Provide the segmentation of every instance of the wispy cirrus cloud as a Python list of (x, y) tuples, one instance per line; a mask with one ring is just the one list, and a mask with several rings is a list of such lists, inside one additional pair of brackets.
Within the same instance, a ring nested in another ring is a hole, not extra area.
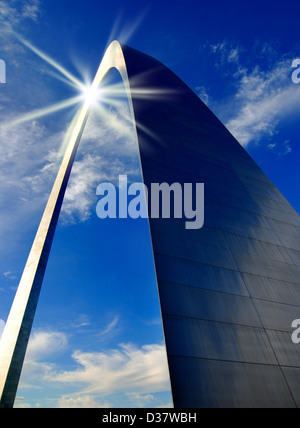
[(60, 142), (63, 138), (64, 133), (56, 132), (52, 134), (39, 122), (33, 120), (33, 122), (21, 125), (14, 128), (5, 129), (0, 126), (0, 137), (1, 141), (0, 150), (0, 193), (1, 197), (0, 212), (0, 229), (1, 241), (4, 245), (6, 235), (18, 229), (21, 219), (25, 224), (29, 224), (36, 215), (40, 215), (46, 202), (46, 198), (50, 191), (55, 172), (58, 166), (58, 158), (56, 154), (59, 149)]
[(65, 223), (83, 222), (89, 219), (97, 203), (96, 190), (97, 186), (103, 181), (118, 182), (119, 175), (125, 173), (133, 180), (140, 176), (138, 155), (136, 141), (133, 129), (132, 124), (124, 118), (128, 113), (128, 107), (124, 104), (119, 104), (118, 109), (110, 110), (101, 109), (101, 113), (100, 117), (97, 113), (92, 113), (84, 132), (76, 162), (74, 164), (65, 197), (62, 209), (62, 218)]
[[(34, 111), (39, 111), (53, 96), (49, 87), (48, 78), (44, 80), (40, 78), (49, 65), (44, 63), (39, 57), (27, 55), (26, 49), (14, 35), (14, 30), (22, 28), (22, 23), (29, 20), (36, 21), (41, 11), (40, 0), (23, 0), (11, 2), (0, 0), (0, 23), (4, 29), (0, 35), (0, 50), (6, 52), (9, 57), (10, 75), (1, 95), (0, 104), (1, 117), (0, 128), (0, 189), (1, 193), (0, 216), (0, 231), (2, 235), (16, 229), (21, 217), (24, 223), (38, 213), (41, 215), (42, 209), (49, 194), (63, 154), (60, 148), (65, 138), (70, 120), (70, 114), (66, 116), (65, 126), (60, 117), (55, 125), (40, 118), (33, 118), (25, 122), (18, 122), (18, 117), (28, 116), (28, 112), (32, 109), (32, 97), (28, 96), (35, 88)], [(117, 179), (118, 175), (125, 172), (129, 175), (135, 175), (138, 171), (137, 163), (131, 162), (131, 156), (135, 154), (135, 162), (137, 161), (137, 150), (132, 126), (126, 118), (128, 114), (125, 104), (119, 103), (117, 108), (102, 108), (100, 116), (92, 114), (89, 119), (73, 169), (63, 204), (62, 217), (64, 224), (88, 221), (97, 202), (95, 192), (97, 186), (101, 181)], [(14, 126), (6, 125), (14, 120)], [(20, 65), (26, 62), (26, 68)]]
[[(59, 149), (66, 138), (67, 126), (63, 129), (54, 132), (37, 120), (12, 127), (0, 126), (0, 193), (1, 197), (0, 224), (0, 233), (4, 241), (4, 234), (17, 228), (21, 217), (23, 223), (30, 222), (37, 214), (41, 215), (47, 199), (49, 195), (64, 152)], [(120, 105), (120, 110), (106, 111), (104, 116), (91, 115), (82, 139), (77, 157), (74, 164), (64, 201), (62, 211), (62, 218), (63, 224), (71, 224), (87, 221), (95, 209), (97, 203), (96, 188), (103, 181), (117, 181), (119, 174), (126, 173), (133, 179), (139, 175), (139, 169), (137, 149), (135, 138), (131, 124), (123, 118), (127, 107)]]
[(98, 332), (97, 338), (101, 341), (105, 341), (112, 338), (114, 336), (118, 334), (120, 330), (119, 323), (120, 325), (120, 317), (115, 315), (111, 322), (109, 322), (105, 328), (99, 333)]
[(230, 95), (218, 101), (214, 101), (204, 88), (199, 93), (200, 99), (203, 92), (210, 107), (214, 109), (230, 131), (242, 145), (246, 146), (250, 143), (259, 143), (264, 140), (268, 147), (268, 141), (272, 140), (270, 148), (275, 148), (280, 155), (291, 153), (291, 144), (287, 145), (286, 140), (281, 143), (276, 143), (271, 139), (277, 134), (279, 125), (287, 118), (299, 111), (300, 105), (300, 88), (293, 84), (291, 78), (291, 57), (287, 55), (279, 55), (272, 44), (255, 42), (251, 52), (247, 51), (238, 44), (225, 40), (207, 47), (209, 55), (213, 55), (216, 69), (222, 69), (222, 75), (226, 76), (227, 85), (231, 88)]
[(239, 44), (235, 43), (231, 43), (227, 40), (224, 40), (219, 43), (208, 45), (209, 54), (213, 54), (215, 59), (214, 64), (217, 69), (221, 69), (223, 74), (232, 75), (238, 77), (245, 74), (247, 69), (243, 65), (241, 59), (241, 55), (243, 54), (244, 50)]
[(25, 1), (22, 6), (22, 17), (27, 18), (29, 18), (35, 21), (38, 19), (40, 12), (40, 0), (27, 0), (29, 1)]
[(3, 273), (4, 277), (8, 279), (9, 280), (13, 280), (17, 279), (17, 277), (13, 272), (9, 271)]
[(40, 0), (0, 0), (0, 27), (1, 25), (0, 40), (5, 42), (1, 47), (1, 51), (6, 53), (18, 51), (20, 52), (20, 48), (15, 42), (7, 37), (10, 36), (16, 31), (20, 30), (21, 26), (28, 21), (37, 21), (40, 13)]
[(233, 101), (236, 102), (236, 111), (234, 116), (227, 121), (226, 125), (228, 128), (241, 144), (245, 146), (251, 142), (258, 142), (261, 138), (275, 135), (277, 127), (282, 120), (300, 108), (300, 93), (299, 89), (293, 85), (290, 79), (290, 64), (287, 60), (276, 64), (272, 70), (266, 72), (262, 71), (257, 67), (250, 73), (245, 74), (238, 83), (237, 90)]

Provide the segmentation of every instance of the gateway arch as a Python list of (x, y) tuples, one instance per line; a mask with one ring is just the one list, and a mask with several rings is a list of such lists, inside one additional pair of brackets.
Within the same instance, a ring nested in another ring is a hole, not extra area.
[[(106, 51), (92, 86), (93, 91), (99, 86), (111, 68), (116, 68), (122, 76), (135, 123), (137, 140), (144, 183), (149, 188), (153, 182), (205, 183), (205, 226), (198, 230), (185, 230), (184, 219), (149, 219), (151, 236), (174, 403), (179, 408), (222, 407), (300, 407), (300, 345), (294, 345), (291, 340), (291, 323), (300, 315), (300, 217), (260, 168), (204, 103), (168, 68), (153, 58), (114, 41)], [(80, 112), (26, 264), (0, 344), (0, 408), (12, 407), (15, 397), (40, 291), (64, 195), (77, 149), (87, 120), (90, 106), (87, 101)], [(137, 84), (147, 89), (173, 93), (174, 96), (142, 98), (136, 95)]]

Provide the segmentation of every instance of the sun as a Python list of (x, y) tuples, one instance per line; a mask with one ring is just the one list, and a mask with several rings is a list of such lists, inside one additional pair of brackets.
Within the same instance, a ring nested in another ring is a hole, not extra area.
[[(0, 124), (0, 128), (8, 128), (49, 115), (68, 108), (76, 106), (89, 110), (97, 110), (101, 115), (105, 114), (105, 106), (109, 106), (113, 105), (117, 108), (127, 95), (127, 91), (122, 83), (107, 85), (104, 82), (100, 88), (96, 81), (92, 83), (86, 71), (81, 70), (82, 79), (75, 76), (62, 65), (19, 35), (15, 35), (21, 43), (33, 52), (54, 69), (57, 73), (51, 75), (72, 87), (76, 92), (75, 96), (60, 101), (52, 105), (31, 111), (13, 119)], [(136, 98), (149, 99), (174, 95), (169, 89), (164, 90), (160, 89), (144, 87), (143, 77), (135, 76), (132, 80), (131, 95)], [(146, 129), (142, 124), (135, 122), (136, 126), (156, 138), (151, 131)], [(125, 120), (132, 121), (132, 118), (125, 116)]]
[(88, 84), (84, 82), (85, 79), (80, 80), (71, 73), (64, 67), (58, 63), (51, 57), (34, 46), (30, 42), (19, 36), (17, 36), (18, 40), (58, 72), (60, 73), (55, 75), (55, 77), (74, 88), (76, 90), (77, 94), (71, 98), (60, 101), (55, 104), (31, 111), (15, 118), (11, 121), (1, 124), (2, 127), (9, 127), (18, 125), (22, 123), (37, 119), (59, 111), (76, 105), (84, 105), (89, 108), (96, 107), (101, 100), (101, 91), (97, 86), (97, 88), (92, 84)]
[(97, 88), (96, 88), (92, 85), (85, 85), (87, 86), (83, 86), (81, 90), (82, 98), (85, 103), (88, 107), (93, 107), (97, 106), (100, 101), (102, 96), (101, 89)]

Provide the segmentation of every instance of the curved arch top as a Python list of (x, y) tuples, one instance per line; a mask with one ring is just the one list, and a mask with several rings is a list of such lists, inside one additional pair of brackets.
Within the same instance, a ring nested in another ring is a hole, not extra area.
[[(87, 121), (91, 105), (87, 99), (72, 123), (69, 132), (70, 137), (64, 157), (51, 192), (29, 255), (5, 327), (0, 343), (0, 407), (12, 407), (14, 402), (32, 325), (58, 219), (75, 156)], [(169, 102), (168, 97), (149, 96), (146, 101), (138, 94), (141, 87), (150, 95), (153, 90), (163, 93), (180, 89), (183, 93), (188, 91), (201, 103), (188, 87), (183, 84), (177, 76), (155, 59), (133, 49), (121, 44), (117, 41), (113, 41), (106, 50), (91, 87), (91, 91), (97, 90), (111, 69), (116, 68), (119, 72), (123, 80), (131, 111), (138, 144), (142, 176), (147, 186), (151, 181), (151, 174), (145, 174), (148, 158), (153, 156), (157, 144), (163, 144), (165, 138), (164, 130), (175, 125), (168, 116)], [(157, 126), (164, 120), (164, 127)], [(157, 119), (153, 120), (155, 114)]]
[[(90, 112), (90, 104), (87, 100), (72, 122), (69, 133), (70, 137), (68, 145), (37, 232), (10, 311), (0, 343), (0, 407), (12, 407), (14, 402), (31, 329), (53, 239), (63, 200), (76, 153)], [(134, 125), (135, 123), (135, 116), (133, 104), (133, 100), (128, 73), (128, 59), (132, 78), (138, 74), (144, 54), (122, 45), (117, 41), (113, 41), (107, 49), (101, 62), (91, 87), (92, 91), (97, 90), (111, 69), (116, 68), (120, 73), (123, 80), (132, 114)], [(154, 68), (158, 63), (153, 59)], [(149, 66), (144, 71), (149, 72)]]
[[(151, 183), (205, 183), (205, 197), (206, 225), (200, 230), (184, 230), (184, 219), (149, 219), (151, 236), (173, 395), (175, 407), (187, 408), (204, 407), (294, 407), (300, 404), (300, 383), (293, 380), (300, 378), (300, 365), (296, 347), (291, 349), (289, 332), (291, 323), (295, 317), (295, 305), (300, 303), (299, 261), (295, 254), (300, 251), (299, 242), (291, 238), (291, 232), (300, 230), (300, 217), (249, 155), (196, 94), (169, 69), (154, 58), (114, 41), (106, 51), (91, 88), (97, 89), (111, 68), (116, 68), (120, 73), (124, 83), (132, 113), (138, 144), (142, 174), (145, 185), (151, 189)], [(12, 407), (15, 397), (29, 337), (55, 230), (74, 159), (89, 114), (90, 104), (86, 102), (72, 123), (69, 143), (45, 210), (23, 273), (0, 343), (0, 407)], [(140, 96), (139, 88), (148, 93), (147, 99)]]

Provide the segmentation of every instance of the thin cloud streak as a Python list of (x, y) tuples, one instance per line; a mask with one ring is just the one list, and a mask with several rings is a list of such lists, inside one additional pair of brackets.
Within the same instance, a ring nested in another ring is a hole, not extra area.
[(39, 109), (33, 111), (22, 115), (15, 119), (11, 121), (6, 121), (1, 124), (2, 129), (13, 127), (26, 122), (29, 122), (47, 115), (55, 113), (61, 110), (66, 109), (79, 103), (82, 98), (78, 96), (62, 101), (55, 104), (54, 105)]
[[(222, 72), (227, 80), (227, 85), (232, 85), (231, 95), (222, 101), (214, 102), (203, 87), (198, 87), (199, 96), (204, 95), (210, 107), (216, 110), (218, 115), (229, 130), (244, 147), (251, 143), (260, 144), (263, 140), (268, 141), (277, 134), (279, 126), (287, 118), (299, 111), (300, 105), (300, 89), (291, 82), (291, 61), (287, 54), (279, 58), (272, 46), (265, 43), (263, 45), (257, 44), (254, 50), (257, 58), (264, 59), (265, 70), (258, 66), (248, 68), (249, 62), (244, 49), (239, 45), (233, 45), (228, 39), (213, 45), (205, 46), (209, 54), (214, 56), (216, 69), (222, 68)], [(286, 149), (286, 153), (291, 152)]]
[(56, 61), (29, 42), (22, 37), (16, 34), (15, 33), (16, 38), (25, 46), (28, 48), (46, 62), (68, 79), (71, 84), (72, 82), (74, 87), (79, 89), (83, 87), (83, 83), (78, 79), (64, 67), (62, 66)]
[(289, 79), (289, 69), (287, 63), (279, 63), (269, 72), (263, 72), (257, 69), (250, 74), (243, 77), (239, 84), (235, 99), (239, 107), (236, 115), (227, 121), (226, 125), (233, 134), (242, 145), (247, 146), (251, 141), (258, 142), (264, 137), (272, 136), (276, 134), (278, 125), (282, 119), (299, 110), (300, 106), (300, 95), (299, 88), (296, 88)]

